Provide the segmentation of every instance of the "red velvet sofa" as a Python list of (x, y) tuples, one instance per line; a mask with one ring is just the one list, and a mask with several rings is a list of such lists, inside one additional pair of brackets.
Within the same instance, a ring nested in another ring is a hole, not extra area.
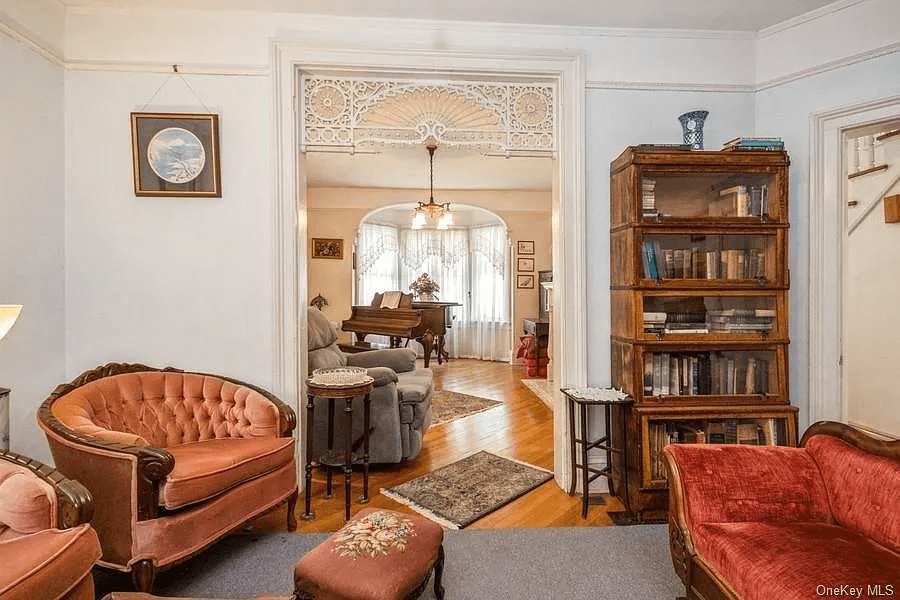
[(664, 451), (669, 471), (670, 508), (669, 515), (670, 547), (673, 563), (690, 599), (794, 600), (827, 597), (878, 598), (900, 596), (900, 441), (881, 441), (845, 424), (820, 421), (807, 430), (799, 448), (723, 445), (668, 445)]

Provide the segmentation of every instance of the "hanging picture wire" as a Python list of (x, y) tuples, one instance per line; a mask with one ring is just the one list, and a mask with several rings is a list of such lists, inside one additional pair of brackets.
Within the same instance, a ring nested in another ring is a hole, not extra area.
[(149, 100), (144, 104), (138, 112), (144, 112), (160, 92), (170, 81), (173, 77), (177, 76), (180, 80), (190, 91), (206, 113), (213, 113), (203, 101), (194, 88), (190, 84), (183, 74), (179, 72), (177, 64), (172, 64), (172, 71), (162, 82), (151, 96)]
[[(219, 163), (218, 114), (213, 113), (174, 63), (171, 73), (165, 78), (139, 112), (131, 113), (135, 196), (221, 197), (221, 180)], [(176, 76), (188, 89), (206, 113), (145, 112), (164, 87)]]

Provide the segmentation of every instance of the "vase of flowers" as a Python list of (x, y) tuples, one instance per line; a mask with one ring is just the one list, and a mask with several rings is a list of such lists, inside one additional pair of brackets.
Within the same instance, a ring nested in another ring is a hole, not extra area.
[(418, 278), (409, 285), (409, 289), (416, 294), (419, 301), (428, 302), (435, 301), (438, 297), (435, 292), (440, 290), (439, 285), (426, 273), (422, 273)]

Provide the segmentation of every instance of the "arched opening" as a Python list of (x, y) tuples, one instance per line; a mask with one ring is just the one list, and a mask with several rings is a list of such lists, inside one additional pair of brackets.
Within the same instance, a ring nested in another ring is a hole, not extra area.
[[(399, 203), (374, 210), (360, 222), (354, 246), (354, 288), (355, 304), (367, 304), (375, 294), (391, 290), (410, 292), (412, 283), (425, 274), (439, 286), (428, 299), (452, 303), (450, 327), (444, 347), (450, 357), (509, 362), (512, 356), (513, 308), (509, 234), (506, 222), (491, 211), (476, 206), (452, 204), (453, 225), (445, 229), (427, 225), (416, 229), (412, 217), (415, 205)], [(422, 355), (422, 347), (413, 341), (412, 345)], [(544, 208), (549, 216), (549, 201)]]

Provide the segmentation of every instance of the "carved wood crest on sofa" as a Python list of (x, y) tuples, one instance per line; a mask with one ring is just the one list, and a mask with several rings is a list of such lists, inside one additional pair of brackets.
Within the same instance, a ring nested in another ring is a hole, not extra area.
[(294, 411), (271, 393), (259, 387), (229, 377), (135, 364), (111, 363), (83, 373), (72, 382), (58, 386), (38, 410), (38, 420), (47, 437), (58, 470), (85, 485), (95, 499), (92, 524), (98, 533), (103, 551), (99, 565), (131, 573), (136, 589), (151, 592), (156, 570), (168, 568), (196, 554), (241, 524), (287, 501), (287, 529), (296, 530), (294, 508), (298, 494), (293, 433), (297, 421)]

